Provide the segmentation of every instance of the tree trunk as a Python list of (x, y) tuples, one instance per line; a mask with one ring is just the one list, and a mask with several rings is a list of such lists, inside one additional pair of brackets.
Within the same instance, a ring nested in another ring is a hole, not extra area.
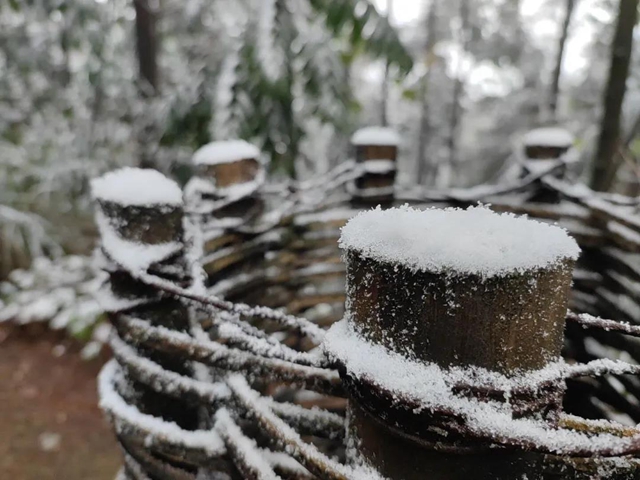
[[(381, 118), (380, 122), (382, 126), (388, 126), (388, 115), (387, 108), (389, 92), (389, 75), (390, 65), (388, 59), (385, 65), (384, 77), (382, 82), (381, 103)], [(387, 19), (390, 25), (392, 21), (393, 11), (393, 0), (387, 0)]]
[(157, 61), (159, 46), (159, 41), (156, 29), (156, 24), (159, 5), (157, 0), (134, 0), (134, 5), (136, 13), (136, 19), (135, 23), (140, 86), (142, 94), (146, 96), (151, 96), (158, 92), (159, 85), (159, 77)]
[(424, 183), (427, 170), (427, 165), (426, 150), (429, 139), (431, 126), (429, 115), (429, 103), (428, 99), (433, 59), (433, 52), (437, 39), (436, 25), (437, 11), (437, 0), (432, 0), (427, 18), (427, 33), (424, 52), (426, 71), (421, 81), (420, 86), (421, 116), (418, 137), (417, 170), (417, 183)]
[(562, 65), (565, 47), (568, 36), (568, 31), (575, 5), (575, 0), (566, 0), (566, 9), (561, 34), (559, 40), (555, 66), (552, 78), (549, 103), (549, 109), (552, 116), (554, 119), (556, 116), (559, 91), (559, 85)]
[(616, 154), (620, 141), (620, 120), (622, 106), (624, 98), (632, 48), (632, 36), (637, 16), (638, 0), (620, 0), (615, 33), (611, 49), (611, 60), (608, 79), (604, 97), (604, 113), (602, 118), (596, 153), (593, 164), (590, 187), (598, 191), (606, 191), (611, 188), (621, 160)]
[[(463, 78), (461, 73), (462, 67), (462, 60), (460, 60), (456, 69), (451, 112), (448, 144), (449, 156), (448, 163), (451, 170), (457, 161), (457, 138), (461, 113), (461, 107), (460, 103), (464, 88)], [(460, 32), (462, 51), (463, 56), (467, 52), (469, 28), (468, 29), (469, 19), (469, 7), (468, 0), (460, 0), (459, 10), (460, 20), (461, 21)]]

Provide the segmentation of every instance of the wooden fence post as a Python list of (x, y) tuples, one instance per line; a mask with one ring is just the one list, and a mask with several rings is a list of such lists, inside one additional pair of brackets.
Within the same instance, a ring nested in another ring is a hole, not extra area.
[(196, 170), (196, 175), (185, 188), (188, 207), (197, 211), (201, 210), (201, 225), (204, 235), (203, 249), (204, 259), (203, 267), (209, 277), (207, 282), (214, 283), (222, 279), (231, 266), (240, 269), (243, 263), (250, 263), (253, 259), (245, 257), (242, 252), (234, 249), (253, 237), (249, 230), (253, 220), (259, 219), (265, 207), (265, 203), (259, 192), (266, 178), (265, 166), (260, 160), (260, 150), (255, 146), (242, 140), (215, 141), (203, 146), (194, 153), (192, 160)]
[[(411, 361), (435, 365), (445, 370), (451, 367), (478, 367), (511, 376), (519, 372), (536, 370), (559, 358), (573, 266), (578, 250), (574, 241), (558, 228), (522, 219), (500, 216), (480, 207), (466, 211), (419, 211), (406, 208), (366, 212), (352, 219), (343, 230), (341, 242), (347, 264), (347, 324), (367, 342), (383, 346)], [(409, 480), (428, 478), (432, 480), (482, 479), (493, 480), (522, 478), (539, 471), (540, 454), (493, 450), (488, 446), (428, 432), (429, 425), (416, 425), (417, 419), (409, 412), (394, 419), (391, 404), (380, 403), (375, 384), (363, 378), (350, 378), (348, 374), (344, 377), (351, 393), (348, 435), (357, 452), (388, 478)], [(552, 422), (560, 408), (564, 386), (561, 382), (526, 398), (511, 398), (514, 406), (521, 402), (523, 407), (516, 415), (546, 417)]]
[(399, 136), (394, 130), (387, 127), (365, 127), (355, 132), (351, 139), (352, 147), (355, 151), (356, 162), (364, 171), (363, 175), (355, 181), (352, 187), (354, 200), (359, 204), (368, 205), (380, 204), (386, 207), (393, 202), (394, 194), (394, 186), (396, 175), (396, 165), (399, 140)]
[[(193, 155), (192, 161), (196, 169), (197, 180), (193, 185), (204, 200), (225, 203), (211, 212), (215, 219), (225, 219), (224, 226), (233, 226), (242, 225), (261, 213), (263, 205), (261, 199), (254, 194), (265, 180), (265, 170), (260, 160), (260, 152), (257, 147), (243, 140), (229, 140), (212, 142), (199, 148)], [(187, 192), (191, 189), (188, 185)]]
[[(521, 177), (547, 170), (552, 167), (554, 163), (561, 163), (553, 170), (553, 177), (563, 180), (567, 175), (572, 164), (575, 164), (578, 158), (571, 149), (575, 141), (573, 135), (565, 129), (554, 127), (547, 127), (530, 130), (523, 138), (523, 151), (524, 157), (521, 167)], [(528, 200), (533, 202), (550, 203), (557, 203), (560, 199), (559, 193), (543, 185), (537, 185), (535, 194)]]
[[(174, 357), (137, 346), (135, 336), (128, 330), (125, 318), (141, 319), (149, 324), (183, 332), (189, 332), (188, 308), (178, 299), (160, 296), (157, 291), (140, 280), (139, 276), (149, 273), (185, 287), (191, 283), (184, 255), (183, 208), (182, 192), (178, 185), (155, 170), (124, 168), (107, 174), (92, 182), (93, 197), (97, 202), (96, 217), (101, 237), (101, 247), (106, 260), (111, 292), (114, 302), (110, 312), (110, 318), (120, 340), (113, 344), (115, 358), (128, 351), (149, 358), (166, 369), (188, 376), (192, 374), (190, 363)], [(185, 429), (195, 429), (197, 425), (197, 409), (188, 407), (182, 400), (159, 393), (146, 383), (136, 378), (136, 371), (126, 371), (129, 387), (123, 391), (123, 396), (141, 411), (176, 423)], [(144, 445), (135, 445), (121, 436), (123, 447), (144, 466), (148, 460)], [(141, 455), (135, 455), (138, 448)]]

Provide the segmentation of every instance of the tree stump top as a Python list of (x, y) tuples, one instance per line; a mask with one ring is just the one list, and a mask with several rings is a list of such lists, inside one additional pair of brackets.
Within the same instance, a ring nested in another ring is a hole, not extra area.
[(343, 229), (340, 241), (340, 248), (382, 263), (401, 265), (415, 271), (442, 273), (452, 276), (459, 275), (475, 275), (486, 278), (540, 269), (566, 259), (577, 260), (580, 250), (575, 240), (559, 227), (508, 214), (498, 214), (483, 206), (466, 209), (437, 209), (419, 210), (404, 206), (385, 210), (377, 209), (364, 212), (351, 219)]

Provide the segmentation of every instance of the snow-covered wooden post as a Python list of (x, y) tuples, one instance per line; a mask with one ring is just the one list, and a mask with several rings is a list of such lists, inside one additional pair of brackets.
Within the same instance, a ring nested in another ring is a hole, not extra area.
[[(122, 168), (92, 181), (92, 194), (97, 203), (96, 221), (100, 232), (101, 244), (110, 278), (110, 293), (104, 297), (112, 301), (105, 304), (119, 337), (112, 345), (116, 359), (132, 351), (149, 358), (166, 369), (189, 375), (189, 365), (178, 358), (137, 347), (135, 338), (123, 318), (140, 319), (154, 325), (185, 332), (189, 330), (188, 309), (178, 300), (167, 297), (160, 297), (155, 289), (146, 285), (140, 278), (149, 273), (182, 286), (188, 285), (190, 281), (184, 256), (183, 231), (183, 198), (180, 186), (157, 171), (148, 169)], [(196, 416), (195, 409), (190, 409), (180, 400), (158, 393), (146, 384), (136, 379), (134, 374), (130, 379), (129, 400), (143, 412), (175, 422), (186, 428), (195, 427)]]
[(398, 135), (393, 129), (386, 127), (365, 127), (355, 132), (351, 139), (352, 146), (355, 151), (356, 164), (363, 169), (363, 175), (354, 181), (353, 190), (354, 199), (361, 203), (372, 204), (388, 204), (393, 201), (398, 147), (400, 140)]
[(264, 181), (265, 177), (265, 170), (260, 158), (260, 152), (257, 147), (243, 140), (229, 140), (212, 142), (201, 147), (194, 153), (192, 161), (196, 169), (197, 181), (194, 185), (205, 200), (221, 201), (224, 205), (212, 211), (214, 218), (227, 219), (226, 225), (235, 218), (238, 224), (243, 223), (251, 217), (259, 213), (262, 203), (258, 197), (253, 195)]
[[(535, 454), (492, 451), (490, 442), (477, 440), (484, 434), (503, 434), (511, 417), (554, 418), (559, 409), (564, 385), (560, 381), (529, 392), (506, 395), (463, 385), (507, 382), (528, 372), (552, 366), (559, 360), (573, 265), (580, 251), (575, 241), (558, 227), (494, 212), (480, 206), (466, 210), (417, 210), (405, 207), (384, 210), (374, 210), (358, 214), (343, 228), (340, 242), (347, 266), (347, 298), (345, 319), (330, 329), (324, 348), (342, 368), (342, 376), (350, 394), (349, 433), (353, 462), (363, 458), (390, 479), (519, 479), (537, 469)], [(497, 408), (495, 417), (474, 418), (490, 410), (477, 407), (484, 401), (505, 402), (509, 403)], [(506, 419), (504, 425), (495, 419)]]
[[(537, 174), (547, 171), (554, 177), (561, 179), (566, 178), (569, 168), (578, 161), (577, 153), (572, 148), (576, 139), (569, 131), (558, 127), (545, 127), (531, 130), (523, 137), (523, 157), (521, 163), (521, 171), (520, 176), (524, 177), (530, 174)], [(536, 202), (554, 203), (560, 200), (558, 193), (539, 184), (539, 190), (530, 200)]]

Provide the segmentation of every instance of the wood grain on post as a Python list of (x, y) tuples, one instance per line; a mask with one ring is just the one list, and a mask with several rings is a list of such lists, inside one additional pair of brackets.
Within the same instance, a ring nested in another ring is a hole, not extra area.
[[(477, 272), (420, 268), (376, 254), (374, 242), (364, 248), (343, 241), (347, 270), (347, 319), (362, 337), (414, 361), (441, 367), (480, 367), (510, 376), (541, 368), (560, 357), (574, 258), (562, 255), (535, 268), (515, 268), (493, 275)], [(426, 478), (435, 479), (513, 479), (539, 471), (540, 455), (520, 452), (491, 452), (490, 445), (471, 443), (467, 445), (452, 441), (450, 447), (465, 447), (465, 453), (444, 453), (417, 443), (387, 425), (389, 413), (385, 405), (372, 413), (371, 404), (365, 408), (354, 398), (352, 390), (349, 433), (360, 454), (389, 478), (410, 480)], [(560, 383), (544, 394), (544, 401), (535, 401), (520, 414), (553, 418), (560, 408), (564, 385)], [(422, 434), (410, 415), (404, 419), (403, 430), (413, 436)], [(480, 238), (486, 231), (466, 231), (461, 224), (460, 233), (483, 243), (487, 239)], [(410, 251), (410, 242), (427, 241), (419, 236), (400, 239)], [(375, 238), (378, 227), (370, 225), (360, 234)], [(360, 400), (368, 387), (355, 381), (355, 389)], [(459, 253), (463, 262), (475, 253), (472, 247)], [(527, 240), (520, 238), (521, 255), (528, 255)], [(446, 448), (448, 439), (428, 440)], [(416, 233), (397, 231), (397, 238)], [(397, 224), (379, 227), (403, 230)], [(495, 249), (508, 248), (499, 239)], [(514, 236), (514, 231), (504, 231), (505, 237)], [(363, 215), (378, 215), (391, 212), (374, 212)], [(382, 222), (391, 218), (379, 216)], [(433, 236), (439, 227), (434, 225)], [(567, 237), (567, 245), (573, 241)]]

